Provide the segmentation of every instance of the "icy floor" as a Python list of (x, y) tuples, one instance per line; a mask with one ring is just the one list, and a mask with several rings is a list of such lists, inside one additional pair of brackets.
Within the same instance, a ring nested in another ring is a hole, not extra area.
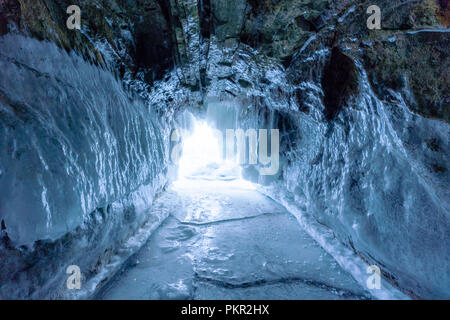
[(252, 185), (241, 180), (228, 178), (222, 175), (222, 180), (211, 180), (201, 176), (177, 181), (162, 197), (161, 201), (170, 204), (170, 215), (137, 254), (130, 258), (124, 267), (101, 291), (96, 298), (101, 299), (367, 299), (372, 297), (351, 276), (302, 229), (294, 217), (278, 204), (255, 190)]

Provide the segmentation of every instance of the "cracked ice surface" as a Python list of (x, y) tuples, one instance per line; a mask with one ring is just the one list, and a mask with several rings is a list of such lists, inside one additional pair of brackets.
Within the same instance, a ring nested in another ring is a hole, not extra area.
[(195, 179), (185, 179), (177, 182), (161, 197), (170, 197), (171, 212), (169, 217), (151, 237), (147, 243), (126, 265), (123, 269), (96, 297), (103, 299), (364, 299), (371, 298), (370, 294), (362, 287), (300, 227), (295, 218), (280, 205), (255, 190), (252, 186), (237, 179), (230, 181)]

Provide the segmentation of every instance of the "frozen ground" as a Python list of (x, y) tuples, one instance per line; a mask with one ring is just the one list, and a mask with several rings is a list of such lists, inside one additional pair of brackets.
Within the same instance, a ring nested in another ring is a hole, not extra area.
[(238, 179), (232, 180), (228, 177), (216, 180), (201, 177), (179, 180), (163, 196), (171, 206), (170, 215), (139, 252), (130, 259), (124, 267), (96, 297), (100, 299), (367, 299), (372, 297), (352, 277), (301, 228), (296, 219), (281, 206), (254, 189), (252, 185)]

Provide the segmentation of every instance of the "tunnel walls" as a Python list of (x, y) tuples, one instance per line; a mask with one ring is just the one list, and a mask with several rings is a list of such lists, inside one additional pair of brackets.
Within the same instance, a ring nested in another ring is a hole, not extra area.
[[(232, 101), (240, 106), (235, 118), (243, 128), (278, 128), (280, 132), (280, 171), (274, 176), (259, 176), (252, 166), (245, 167), (247, 178), (275, 191), (286, 199), (303, 214), (326, 226), (334, 237), (367, 262), (379, 266), (385, 278), (412, 297), (427, 298), (448, 298), (449, 278), (449, 161), (448, 54), (448, 8), (433, 0), (416, 1), (388, 0), (364, 1), (252, 1), (248, 0), (158, 1), (102, 1), (80, 0), (77, 4), (83, 8), (81, 31), (66, 29), (68, 1), (35, 1), (5, 0), (0, 5), (0, 60), (2, 73), (0, 91), (2, 149), (0, 166), (1, 198), (2, 269), (8, 270), (0, 280), (2, 298), (36, 298), (65, 297), (65, 264), (79, 261), (87, 280), (101, 277), (105, 266), (126, 256), (113, 260), (122, 245), (151, 218), (156, 218), (146, 230), (152, 229), (164, 215), (145, 213), (150, 204), (142, 199), (152, 199), (166, 182), (168, 166), (168, 137), (177, 113), (186, 108), (198, 115), (206, 112), (208, 103)], [(382, 29), (367, 29), (367, 7), (374, 4), (382, 8)], [(90, 282), (94, 291), (101, 280)]]
[(167, 182), (169, 125), (146, 107), (142, 100), (127, 93), (111, 72), (99, 68), (86, 62), (75, 54), (68, 54), (51, 43), (9, 34), (0, 39), (0, 63), (3, 76), (0, 81), (1, 142), (0, 175), (0, 216), (2, 223), (1, 298), (48, 297), (63, 287), (64, 281), (60, 281), (57, 288), (50, 284), (66, 272), (61, 264), (80, 266), (87, 277), (100, 269), (103, 262), (121, 245), (151, 218), (156, 224), (163, 216), (149, 216), (152, 200)]

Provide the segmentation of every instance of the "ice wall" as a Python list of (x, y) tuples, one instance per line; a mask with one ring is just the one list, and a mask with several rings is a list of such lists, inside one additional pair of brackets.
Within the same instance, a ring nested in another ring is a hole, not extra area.
[(14, 35), (8, 35), (0, 38), (0, 218), (4, 222), (8, 236), (14, 244), (30, 244), (39, 239), (55, 239), (83, 224), (89, 214), (97, 208), (104, 207), (145, 185), (158, 188), (154, 183), (166, 168), (167, 151), (165, 141), (167, 133), (165, 127), (145, 104), (125, 93), (121, 85), (110, 72), (90, 64), (73, 54), (68, 54), (51, 43), (34, 40)]
[[(244, 101), (238, 118), (241, 125), (247, 128), (280, 128), (281, 166), (279, 176), (269, 177), (260, 176), (250, 165), (244, 171), (245, 177), (266, 186), (270, 193), (297, 207), (296, 211), (313, 217), (320, 223), (329, 227), (340, 240), (359, 254), (370, 264), (378, 265), (389, 281), (411, 295), (426, 298), (449, 298), (450, 276), (450, 253), (448, 244), (450, 239), (449, 208), (450, 192), (448, 167), (450, 126), (445, 122), (425, 118), (410, 111), (399, 93), (390, 90), (383, 101), (374, 94), (362, 66), (356, 64), (357, 87), (351, 97), (342, 103), (335, 118), (329, 120), (324, 103), (324, 92), (321, 82), (323, 66), (332, 52), (324, 50), (300, 62), (304, 69), (310, 69), (309, 80), (294, 85), (274, 83), (264, 88), (265, 96), (249, 103)], [(281, 82), (285, 75), (280, 73)]]
[[(0, 234), (0, 299), (35, 298), (86, 298), (92, 295), (102, 283), (119, 269), (122, 262), (139, 249), (151, 233), (167, 216), (168, 212), (152, 207), (155, 196), (167, 183), (171, 115), (161, 116), (140, 99), (128, 93), (110, 71), (88, 63), (77, 55), (67, 53), (49, 42), (43, 42), (16, 35), (7, 35), (0, 38), (0, 217), (3, 225)], [(70, 265), (77, 265), (82, 271), (82, 290), (68, 290), (66, 268)]]

